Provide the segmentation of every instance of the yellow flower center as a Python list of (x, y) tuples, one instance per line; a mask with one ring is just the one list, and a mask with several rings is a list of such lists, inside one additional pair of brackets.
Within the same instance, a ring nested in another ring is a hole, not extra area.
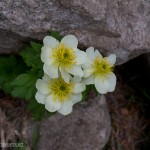
[(55, 101), (56, 100), (60, 100), (58, 101), (62, 102), (66, 99), (70, 99), (70, 94), (72, 93), (74, 86), (74, 85), (71, 81), (68, 85), (60, 76), (59, 78), (55, 79), (51, 81), (50, 80), (49, 87), (51, 90), (54, 96)]
[(94, 70), (94, 74), (95, 76), (99, 76), (103, 77), (108, 74), (112, 72), (113, 70), (113, 66), (104, 58), (102, 58), (96, 57), (92, 65), (92, 67)]
[(54, 64), (58, 66), (61, 65), (63, 67), (71, 68), (73, 64), (76, 64), (76, 58), (75, 51), (71, 48), (67, 47), (63, 44), (59, 44), (57, 47), (53, 48), (53, 52), (51, 57), (54, 58), (55, 62), (54, 60)]

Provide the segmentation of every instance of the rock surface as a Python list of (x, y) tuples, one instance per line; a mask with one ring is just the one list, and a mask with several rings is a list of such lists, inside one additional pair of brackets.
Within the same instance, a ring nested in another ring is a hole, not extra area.
[(110, 134), (110, 119), (109, 117), (107, 108), (105, 98), (104, 96), (98, 96), (98, 97), (94, 99), (90, 99), (85, 103), (75, 106), (72, 113), (70, 115), (66, 116), (65, 117), (59, 114), (54, 115), (50, 117), (50, 118), (43, 121), (42, 121), (39, 129), (40, 133), (40, 137), (38, 142), (37, 149), (49, 150), (101, 150), (107, 142)]
[[(102, 149), (108, 141), (110, 134), (111, 125), (105, 98), (104, 96), (98, 96), (96, 97), (90, 94), (90, 98), (85, 102), (75, 105), (73, 111), (70, 115), (64, 116), (58, 113), (50, 117), (40, 121), (36, 122), (31, 117), (31, 113), (27, 109), (26, 102), (11, 98), (7, 97), (0, 97), (0, 130), (4, 132), (4, 136), (3, 141), (13, 143), (14, 143), (20, 139), (27, 146), (25, 150), (31, 150), (30, 148), (35, 144), (34, 141), (35, 134), (37, 130), (36, 125), (38, 125), (38, 141), (36, 147), (33, 147), (37, 150), (102, 150)], [(1, 90), (0, 93), (1, 95)]]
[(48, 29), (59, 31), (63, 35), (69, 34), (73, 34), (78, 37), (80, 46), (88, 47), (93, 46), (99, 49), (105, 55), (112, 53), (115, 53), (117, 56), (117, 64), (121, 64), (127, 61), (132, 58), (137, 56), (143, 53), (150, 52), (150, 0), (112, 0), (67, 0), (47, 0), (43, 1), (37, 0), (24, 0), (20, 1), (16, 0), (0, 0), (0, 53), (8, 53), (17, 51), (23, 47), (26, 43), (33, 39), (36, 40), (42, 40), (47, 33)]

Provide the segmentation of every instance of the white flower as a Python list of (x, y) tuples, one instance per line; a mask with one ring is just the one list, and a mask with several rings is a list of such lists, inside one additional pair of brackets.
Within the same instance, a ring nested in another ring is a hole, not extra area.
[(46, 75), (42, 78), (44, 79), (38, 79), (36, 83), (36, 87), (38, 90), (35, 96), (36, 100), (40, 103), (45, 104), (45, 107), (48, 111), (53, 112), (57, 111), (62, 114), (65, 115), (66, 115), (72, 112), (72, 109), (73, 105), (81, 101), (82, 97), (82, 93), (85, 89), (85, 85), (83, 83), (79, 83), (81, 80), (81, 78), (76, 77), (71, 79), (68, 85), (61, 77), (54, 79), (50, 78)]
[(88, 85), (89, 84), (95, 84), (95, 86), (98, 92), (102, 94), (107, 94), (105, 93), (110, 92), (114, 91), (116, 84), (116, 77), (114, 73), (112, 72), (114, 67), (114, 65), (116, 61), (116, 55), (114, 54), (112, 54), (107, 57), (103, 58), (99, 51), (97, 50), (95, 50), (95, 52), (93, 47), (89, 47), (86, 51), (87, 54), (89, 59), (88, 62), (81, 66), (84, 68), (84, 78), (82, 82)]
[(87, 54), (84, 52), (78, 49), (77, 50), (78, 41), (76, 37), (72, 35), (67, 35), (59, 42), (54, 38), (50, 36), (46, 36), (43, 40), (44, 45), (42, 48), (41, 59), (44, 63), (44, 67), (43, 68), (45, 73), (51, 77), (52, 78), (58, 78), (59, 76), (59, 72), (60, 72), (62, 77), (65, 81), (65, 82), (69, 83), (71, 77), (70, 74), (75, 75), (83, 78), (84, 72), (81, 67), (81, 64), (85, 63), (87, 60)]

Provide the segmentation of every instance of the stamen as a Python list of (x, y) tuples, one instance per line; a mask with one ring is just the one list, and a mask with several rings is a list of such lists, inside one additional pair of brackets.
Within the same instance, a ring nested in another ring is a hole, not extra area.
[(55, 79), (52, 81), (51, 82), (50, 80), (49, 87), (52, 91), (53, 95), (54, 93), (54, 97), (56, 100), (60, 100), (62, 103), (65, 99), (69, 99), (69, 97), (73, 90), (74, 85), (71, 81), (68, 85), (61, 77), (57, 79)]
[(54, 64), (58, 64), (64, 67), (71, 68), (72, 66), (72, 65), (76, 64), (76, 56), (74, 50), (71, 48), (67, 47), (63, 44), (59, 44), (55, 49), (54, 47), (52, 57), (55, 61)]
[(94, 70), (94, 75), (104, 76), (110, 73), (111, 71), (112, 73), (113, 67), (110, 63), (109, 65), (108, 61), (104, 58), (102, 58), (96, 57), (93, 64), (92, 65), (92, 66)]

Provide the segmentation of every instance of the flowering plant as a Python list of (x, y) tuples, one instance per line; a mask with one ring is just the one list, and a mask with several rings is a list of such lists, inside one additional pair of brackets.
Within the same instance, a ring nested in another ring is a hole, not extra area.
[(51, 36), (46, 36), (43, 40), (43, 44), (31, 42), (29, 46), (20, 52), (19, 55), (3, 56), (0, 57), (0, 84), (5, 93), (9, 93), (14, 97), (27, 100), (28, 104), (28, 108), (32, 111), (35, 119), (42, 119), (45, 114), (51, 115), (56, 111), (64, 115), (69, 115), (72, 111), (73, 105), (84, 100), (90, 89), (89, 87), (95, 85), (95, 88), (98, 93), (103, 94), (114, 91), (116, 84), (116, 77), (113, 72), (114, 66), (116, 59), (116, 55), (112, 54), (107, 57), (103, 58), (99, 51), (94, 49), (93, 47), (88, 48), (85, 52), (79, 49), (78, 48), (78, 42), (77, 38), (73, 35), (68, 35), (62, 38), (57, 32), (51, 32)]

